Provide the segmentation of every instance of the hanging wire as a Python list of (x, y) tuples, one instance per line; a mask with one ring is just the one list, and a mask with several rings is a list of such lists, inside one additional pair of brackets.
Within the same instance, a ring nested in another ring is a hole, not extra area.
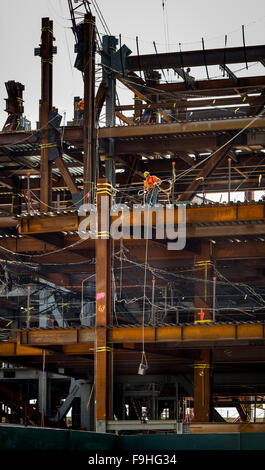
[[(224, 36), (223, 32), (222, 34), (215, 36), (210, 36), (204, 35), (204, 38), (208, 41), (206, 42), (211, 42), (224, 37)], [(181, 41), (181, 42), (184, 46), (188, 46), (198, 44), (196, 45), (201, 45), (201, 39), (199, 39), (195, 41)], [(258, 19), (250, 22), (245, 25), (245, 28), (249, 27), (256, 24), (264, 21), (265, 17), (265, 16), (263, 16)], [(231, 35), (235, 33), (242, 32), (242, 27), (241, 24), (238, 28), (231, 30), (227, 32), (227, 35)], [(152, 40), (140, 39), (141, 43), (150, 44), (154, 43), (153, 42)], [(180, 42), (175, 42), (173, 43), (169, 43), (169, 47), (177, 46)], [(135, 38), (131, 36), (122, 36), (125, 38), (134, 41)], [(166, 46), (166, 43), (160, 42), (155, 42), (160, 46)], [(118, 36), (118, 32), (113, 35)], [(101, 35), (104, 33), (100, 33)]]
[(147, 229), (147, 234), (145, 252), (144, 274), (144, 283), (143, 298), (143, 302), (142, 323), (142, 354), (141, 363), (148, 367), (148, 365), (145, 350), (145, 311), (146, 291), (146, 287), (147, 271), (148, 251), (148, 244), (149, 232), (148, 234), (149, 226), (149, 213), (150, 211), (148, 207)]
[(33, 258), (33, 257), (37, 258), (51, 255), (52, 254), (59, 253), (74, 247), (84, 242), (84, 241), (82, 238), (74, 243), (68, 246), (56, 250), (50, 251), (40, 254), (28, 255), (30, 254), (19, 253), (19, 254), (8, 249), (0, 245), (0, 250), (2, 250), (13, 255), (15, 255), (25, 257)]
[[(160, 268), (156, 268), (150, 265), (147, 261), (144, 263), (139, 263), (128, 258), (124, 251), (123, 256), (125, 261), (135, 266), (139, 267), (145, 271), (147, 269), (152, 275), (164, 280), (164, 281), (168, 282), (168, 278), (165, 277), (165, 275), (181, 280), (194, 281), (206, 283), (212, 285), (214, 281), (211, 279), (205, 280), (201, 278), (197, 278), (196, 276), (184, 276), (180, 274), (176, 273), (168, 272)], [(232, 287), (236, 289), (240, 292), (245, 295), (245, 293), (241, 288), (246, 288), (262, 302), (262, 304), (265, 302), (261, 296), (259, 299), (259, 294), (250, 286), (244, 283), (233, 283), (224, 277), (223, 276), (224, 282), (218, 281), (218, 285), (226, 286), (228, 282), (228, 284)], [(215, 268), (216, 272), (218, 276), (222, 276), (220, 272)], [(192, 271), (195, 272), (193, 267)], [(202, 268), (197, 269), (201, 270)]]
[(110, 36), (111, 36), (111, 33), (106, 21), (100, 8), (96, 0), (90, 0), (98, 15), (101, 23), (106, 34)]
[(112, 269), (111, 267), (112, 274), (112, 278), (113, 296), (112, 295), (113, 310), (114, 314), (116, 323), (118, 326), (118, 320), (116, 310), (117, 294), (116, 283), (114, 265), (114, 241), (112, 241), (112, 252), (111, 257), (112, 255)]

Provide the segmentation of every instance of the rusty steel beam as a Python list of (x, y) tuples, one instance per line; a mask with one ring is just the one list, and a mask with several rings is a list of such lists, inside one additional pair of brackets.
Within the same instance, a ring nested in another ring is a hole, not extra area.
[(0, 247), (6, 248), (8, 250), (19, 253), (20, 252), (29, 252), (27, 253), (35, 252), (39, 252), (37, 251), (43, 252), (51, 250), (52, 252), (56, 247), (52, 244), (48, 243), (36, 238), (30, 237), (23, 237), (23, 238), (9, 239), (1, 240)]
[(235, 404), (235, 406), (237, 410), (242, 422), (248, 422), (249, 420), (249, 416), (247, 412), (247, 409), (241, 402), (239, 398), (238, 400)]
[(229, 260), (238, 259), (259, 259), (265, 257), (265, 243), (261, 241), (250, 241), (242, 243), (231, 243), (229, 242), (219, 243), (213, 247), (215, 260), (216, 259), (220, 260), (225, 259), (231, 259)]
[(137, 96), (140, 100), (146, 101), (150, 100), (139, 90), (138, 89), (137, 84), (136, 82), (134, 87), (133, 85), (134, 83), (134, 79), (131, 79), (128, 81), (121, 76), (119, 75), (118, 74), (117, 78), (119, 81)]
[(84, 158), (83, 156), (84, 164), (84, 175), (83, 202), (85, 203), (93, 201), (92, 189), (95, 178), (95, 147), (93, 139), (93, 135), (95, 126), (95, 46), (95, 17), (87, 13), (84, 20), (84, 36), (83, 55), (84, 71), (83, 69), (84, 77), (84, 117), (83, 138)]
[(49, 137), (48, 133), (49, 123), (49, 114), (52, 108), (52, 88), (53, 58), (53, 22), (48, 19), (50, 18), (43, 18), (42, 22), (41, 45), (40, 49), (41, 61), (41, 95), (39, 117), (40, 126), (42, 130), (41, 135), (41, 157), (40, 172), (41, 176), (40, 185), (40, 210), (44, 212), (48, 210), (51, 203), (51, 190), (52, 186), (51, 177), (51, 163), (49, 160)]
[[(33, 130), (29, 131), (0, 132), (0, 146), (9, 145), (16, 145), (28, 143), (31, 144), (36, 144), (39, 142), (40, 134), (40, 130)], [(82, 135), (83, 131), (82, 127), (72, 126), (65, 126), (64, 131), (64, 141), (72, 143), (82, 143)]]
[[(264, 324), (221, 325), (209, 323), (210, 324), (200, 324), (185, 326), (172, 326), (150, 327), (145, 327), (145, 341), (148, 343), (159, 342), (176, 342), (180, 344), (189, 343), (207, 342), (212, 341), (217, 344), (221, 344), (224, 341), (230, 341), (235, 342), (257, 339), (265, 339)], [(111, 329), (109, 333), (109, 341), (114, 344), (122, 342), (130, 342), (141, 343), (141, 327), (125, 328), (121, 327)]]
[[(110, 138), (114, 138), (137, 137), (146, 136), (182, 134), (223, 131), (228, 131), (240, 129), (250, 123), (251, 118), (235, 118), (231, 119), (225, 119), (211, 120), (195, 121), (179, 122), (160, 124), (138, 125), (137, 126), (105, 127), (99, 129), (98, 134), (99, 139)], [(32, 140), (36, 141), (37, 137), (36, 135), (37, 131), (33, 132), (33, 136), (28, 132), (0, 133), (0, 146), (9, 144), (14, 145), (20, 141), (27, 142)], [(65, 127), (64, 138), (66, 142), (77, 142), (82, 143), (82, 128), (68, 126)], [(261, 117), (254, 121), (249, 128), (261, 128), (265, 127), (265, 118)]]
[[(0, 132), (0, 147), (7, 145), (32, 144), (36, 144), (39, 143), (40, 137), (40, 130), (32, 130), (30, 131), (22, 131), (4, 132)], [(77, 127), (78, 126), (65, 126), (64, 133), (64, 141), (71, 143), (77, 143), (81, 144), (83, 136), (83, 130), (81, 126)], [(32, 155), (32, 150), (30, 150), (30, 151)], [(58, 140), (59, 143), (59, 137)]]
[[(0, 344), (0, 357), (27, 356), (41, 356), (42, 358), (43, 350), (44, 349), (39, 348), (35, 348), (27, 346), (23, 346), (19, 344), (19, 341), (10, 340), (9, 342), (1, 343)], [(52, 354), (51, 352), (47, 352), (47, 355)]]
[(68, 168), (66, 164), (61, 156), (57, 156), (54, 160), (55, 163), (57, 167), (60, 171), (61, 175), (70, 191), (72, 195), (78, 193), (78, 189), (75, 183), (74, 179), (70, 173)]
[(118, 111), (116, 111), (116, 116), (123, 122), (131, 126), (131, 125), (135, 125), (136, 123), (132, 120), (126, 116), (122, 113)]
[(244, 236), (259, 236), (257, 235), (265, 236), (265, 223), (251, 223), (237, 224), (231, 224), (200, 226), (187, 226), (187, 239), (198, 238), (210, 238)]
[[(214, 246), (214, 260), (252, 260), (265, 258), (265, 242), (250, 240), (246, 242), (219, 242)], [(52, 250), (56, 248), (53, 244), (32, 237), (9, 238), (0, 241), (0, 247), (3, 247), (11, 251), (19, 253), (28, 253), (51, 251), (51, 255), (48, 256), (48, 260), (46, 261), (46, 257), (42, 259), (42, 264), (45, 266), (45, 262), (49, 262), (49, 256), (56, 256), (52, 255)], [(190, 245), (187, 243), (185, 250), (179, 250), (175, 252), (173, 256), (171, 251), (168, 251), (165, 245), (160, 243), (159, 240), (152, 240), (152, 244), (150, 245), (148, 257), (150, 262), (162, 260), (161, 261), (177, 260), (193, 261), (194, 258), (194, 253), (191, 251)], [(145, 240), (124, 240), (124, 245), (126, 247), (132, 248), (133, 246), (134, 254), (138, 259), (144, 259)], [(60, 258), (56, 257), (56, 259), (61, 259), (62, 267), (72, 256), (72, 262), (85, 261), (85, 256), (83, 258), (71, 250), (71, 253), (64, 251)], [(78, 245), (78, 248), (80, 250), (84, 248), (86, 250), (91, 249), (91, 259), (94, 256), (95, 240), (90, 239), (84, 242), (84, 247), (82, 244)], [(64, 246), (70, 245), (79, 240), (78, 235), (75, 236), (67, 236), (65, 238)], [(227, 226), (225, 225), (222, 227), (227, 233)], [(263, 224), (264, 232), (265, 232), (265, 226)], [(68, 267), (74, 271), (74, 268)], [(204, 227), (209, 230), (209, 227)], [(35, 255), (35, 258), (39, 257)]]
[[(245, 92), (247, 91), (250, 93), (252, 88), (253, 89), (265, 88), (265, 81), (264, 76), (255, 76), (251, 77), (241, 77), (236, 79), (228, 79), (206, 80), (196, 81), (196, 89), (189, 89), (189, 94), (194, 94), (195, 98), (196, 94), (205, 93), (210, 93), (210, 92), (227, 95), (227, 92), (231, 90), (233, 91), (233, 98), (235, 95), (235, 90), (241, 90)], [(187, 94), (187, 89), (185, 83), (179, 82), (164, 84), (156, 84), (152, 85), (152, 90), (147, 90), (145, 94), (154, 94), (156, 93), (165, 95), (168, 93), (181, 93), (186, 92)]]
[[(121, 76), (117, 76), (117, 79), (133, 92), (136, 99), (142, 101), (150, 102), (150, 98), (146, 97), (137, 87), (137, 81), (141, 81), (138, 76), (131, 78), (131, 76), (129, 82), (127, 82), (127, 80), (122, 78)], [(131, 121), (119, 111), (116, 111), (116, 115), (127, 124), (132, 125), (137, 124), (133, 121)], [(164, 112), (163, 111), (160, 106), (157, 111), (166, 122), (171, 122), (172, 120), (171, 116)], [(131, 84), (135, 82), (135, 86), (131, 86), (133, 85)]]
[[(129, 126), (103, 127), (98, 130), (98, 139), (111, 138), (127, 138), (149, 136), (165, 136), (180, 135), (186, 138), (186, 134), (191, 133), (199, 133), (236, 130), (241, 129), (251, 122), (251, 118), (233, 118), (231, 119), (215, 119), (211, 120), (175, 122), (160, 124), (154, 124)], [(39, 136), (39, 131), (34, 131), (30, 132), (26, 131), (17, 131), (13, 132), (0, 132), (0, 146), (9, 145), (17, 145), (21, 143), (36, 143)], [(69, 126), (65, 126), (64, 137), (65, 142), (82, 145), (82, 128)], [(252, 129), (265, 127), (265, 118), (261, 117), (253, 122), (249, 127)], [(132, 141), (123, 153), (135, 153), (133, 146), (138, 144)], [(117, 141), (115, 151), (121, 153), (119, 146), (122, 148), (123, 143), (119, 143), (117, 148)], [(139, 147), (139, 153), (144, 153), (145, 147)], [(154, 147), (154, 141), (151, 144), (151, 151)], [(211, 140), (206, 147), (213, 148), (210, 144)], [(190, 148), (194, 148), (194, 142), (192, 142)], [(177, 140), (174, 149), (177, 150)], [(145, 144), (145, 142), (140, 142), (140, 145)], [(201, 135), (195, 138), (201, 139)], [(210, 135), (209, 139), (214, 139)], [(182, 141), (178, 143), (182, 146)], [(165, 141), (165, 146), (168, 144)]]
[(212, 120), (194, 121), (176, 122), (160, 124), (154, 124), (131, 126), (110, 127), (99, 129), (99, 138), (119, 138), (132, 137), (166, 135), (180, 134), (223, 131), (231, 131), (241, 129), (248, 125), (248, 129), (265, 128), (265, 117), (259, 117), (254, 121), (250, 118), (240, 118)]
[(0, 228), (6, 228), (17, 227), (18, 225), (18, 221), (15, 217), (9, 216), (3, 216), (5, 217), (0, 217)]
[(172, 100), (169, 99), (162, 101), (150, 103), (141, 103), (126, 105), (117, 105), (115, 108), (116, 111), (128, 111), (137, 109), (142, 110), (147, 109), (145, 108), (156, 109), (160, 108), (163, 109), (170, 109), (175, 108), (179, 111), (187, 110), (187, 107), (191, 108), (204, 107), (212, 107), (213, 109), (218, 106), (226, 107), (228, 105), (234, 105), (235, 107), (240, 104), (249, 104), (250, 108), (263, 104), (263, 100), (260, 96), (256, 97), (247, 97), (246, 96), (244, 100), (241, 95), (237, 95), (227, 98), (222, 98), (222, 97), (213, 99), (209, 97), (208, 99), (185, 100), (184, 97), (180, 100), (178, 99)]
[(74, 144), (82, 144), (83, 140), (83, 128), (80, 126), (67, 126), (65, 127), (64, 140), (67, 144), (68, 142)]
[(211, 350), (207, 349), (201, 349), (200, 352), (200, 361), (195, 361), (194, 368), (194, 422), (212, 422), (212, 359), (212, 354)]
[(158, 68), (158, 63), (160, 69), (191, 67), (201, 66), (210, 65), (222, 65), (225, 57), (225, 64), (234, 64), (245, 63), (247, 57), (248, 62), (255, 62), (264, 59), (265, 55), (265, 45), (258, 45), (256, 46), (249, 46), (245, 48), (241, 47), (210, 49), (204, 50), (162, 53), (127, 57), (127, 69), (133, 71), (139, 71), (139, 64), (141, 64), (141, 70), (153, 70)]
[[(210, 135), (194, 135), (191, 137), (181, 135), (176, 137), (172, 136), (165, 139), (157, 137), (156, 139), (146, 139), (136, 138), (132, 140), (115, 140), (115, 155), (128, 155), (138, 154), (142, 155), (147, 154), (151, 154), (155, 151), (167, 154), (168, 152), (186, 151), (190, 153), (194, 151), (200, 152), (209, 152), (216, 148), (219, 142), (219, 136), (208, 134)], [(153, 160), (150, 163), (154, 164), (159, 161)]]
[[(190, 345), (200, 343), (214, 342), (217, 345), (221, 345), (225, 341), (235, 345), (248, 341), (257, 340), (265, 341), (265, 328), (264, 323), (226, 324), (210, 323), (206, 324), (194, 324), (179, 326), (159, 326), (155, 327), (149, 326), (145, 327), (145, 343), (176, 343), (181, 347), (186, 344)], [(67, 330), (61, 329), (19, 330), (17, 334), (17, 343), (23, 346), (40, 347), (56, 345), (69, 345), (93, 343), (95, 340), (95, 328), (72, 328)], [(134, 343), (142, 344), (142, 326), (122, 327), (112, 327), (108, 329), (107, 340), (109, 344)], [(9, 343), (0, 344), (0, 351), (5, 348), (3, 353), (7, 355), (7, 346)], [(11, 340), (12, 344), (15, 341)]]
[[(262, 202), (255, 204), (229, 205), (198, 207), (187, 207), (186, 212), (186, 218), (187, 224), (195, 224), (210, 223), (208, 224), (221, 223), (232, 224), (236, 222), (240, 224), (247, 222), (252, 222), (259, 221), (261, 226), (265, 221), (265, 206)], [(44, 216), (40, 216), (24, 217), (20, 219), (19, 233), (23, 235), (38, 233), (44, 233), (62, 231), (77, 231), (80, 223), (84, 218), (75, 213), (72, 214), (56, 216), (56, 215), (48, 217)], [(141, 212), (141, 225), (144, 225), (144, 211), (135, 211), (136, 216), (138, 221), (138, 212)], [(174, 220), (176, 225), (178, 222), (178, 210), (176, 206)], [(152, 211), (152, 224), (156, 223), (156, 214)], [(130, 225), (133, 225), (133, 213), (131, 210), (130, 215)], [(158, 211), (161, 219), (162, 211), (165, 216), (165, 207)], [(119, 215), (113, 215), (110, 221), (114, 221)]]
[(95, 333), (94, 329), (85, 328), (79, 329), (73, 328), (65, 330), (61, 329), (53, 330), (47, 329), (31, 331), (18, 331), (17, 338), (17, 343), (23, 346), (31, 346), (35, 347), (50, 346), (58, 344), (64, 345), (83, 344), (93, 343), (95, 339)]
[(110, 190), (111, 186), (106, 179), (99, 179), (97, 185), (98, 229), (98, 237), (96, 241), (96, 318), (95, 359), (95, 377), (96, 399), (95, 403), (96, 427), (96, 432), (106, 432), (106, 421), (112, 419), (112, 403), (113, 373), (112, 369), (113, 353), (109, 345), (107, 336), (108, 328), (112, 323), (112, 317), (111, 313), (112, 305), (111, 295), (112, 257), (112, 241), (109, 234), (110, 210), (112, 203), (112, 199)]
[(178, 198), (179, 201), (186, 201), (191, 200), (196, 193), (199, 189), (204, 183), (207, 179), (215, 170), (219, 164), (220, 164), (231, 147), (230, 143), (214, 153), (203, 166), (199, 174), (188, 186), (185, 190)]
[(95, 99), (95, 112), (96, 110), (95, 121), (98, 122), (99, 120), (100, 116), (108, 91), (108, 89), (105, 83), (103, 82), (101, 82), (98, 88)]
[(3, 127), (3, 130), (8, 131), (12, 131), (18, 129), (20, 124), (20, 119), (22, 116), (24, 111), (23, 104), (23, 92), (25, 88), (21, 83), (12, 80), (5, 83), (6, 88), (9, 98), (5, 99), (6, 103), (6, 107), (5, 111), (9, 114)]
[(78, 230), (79, 222), (81, 221), (80, 217), (76, 214), (68, 214), (66, 215), (50, 217), (34, 217), (31, 219), (25, 218), (21, 219), (19, 229), (19, 233), (26, 235), (26, 234), (43, 233), (50, 233), (60, 231), (73, 231)]
[[(233, 242), (229, 241), (220, 241), (212, 246), (212, 250), (215, 261), (228, 260), (260, 260), (261, 265), (264, 261), (262, 260), (265, 256), (265, 243), (262, 241), (237, 241), (233, 240)], [(167, 250), (165, 244), (161, 243), (157, 240), (153, 240), (149, 247), (148, 260), (149, 258), (150, 263), (156, 261), (165, 261), (169, 262), (172, 261), (172, 266), (177, 260), (185, 262), (189, 261), (192, 265), (197, 252), (201, 244), (198, 242), (187, 242), (185, 249), (176, 251), (173, 256), (171, 251)], [(137, 259), (144, 260), (145, 240), (128, 240), (124, 240), (124, 246), (133, 249), (133, 254)], [(135, 243), (138, 241), (139, 244)]]

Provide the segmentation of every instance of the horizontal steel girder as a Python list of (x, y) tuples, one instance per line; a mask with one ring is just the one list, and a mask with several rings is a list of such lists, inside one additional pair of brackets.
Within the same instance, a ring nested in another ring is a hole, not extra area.
[[(201, 342), (205, 343), (210, 342), (218, 343), (222, 344), (222, 341), (227, 341), (238, 344), (242, 341), (265, 340), (265, 325), (261, 323), (221, 324), (207, 323), (209, 324), (193, 324), (181, 326), (159, 326), (155, 327), (149, 326), (145, 326), (145, 343), (176, 343), (181, 347), (186, 343), (191, 344)], [(83, 346), (81, 348), (83, 353), (93, 354), (93, 343), (95, 339), (95, 328), (84, 328), (78, 329), (70, 328), (68, 329), (58, 329), (22, 330), (17, 332), (17, 342), (0, 344), (0, 356), (6, 356), (10, 355), (11, 349), (15, 352), (15, 347), (18, 342), (24, 347), (24, 355), (36, 355), (35, 347), (41, 347), (64, 345), (68, 347), (64, 351), (65, 354), (81, 353), (80, 348), (75, 349), (75, 345)], [(142, 326), (134, 326), (132, 327), (119, 327), (107, 328), (108, 343), (112, 344), (133, 343), (142, 343)], [(26, 347), (30, 345), (30, 349)]]
[[(265, 233), (265, 204), (254, 204), (230, 205), (200, 207), (187, 207), (186, 214), (186, 218), (188, 237), (198, 237), (206, 229), (205, 236), (209, 236), (209, 232), (218, 234), (218, 229), (225, 230), (225, 236), (230, 230), (236, 233), (247, 234)], [(23, 217), (20, 221), (19, 232), (23, 235), (38, 233), (45, 233), (63, 231), (77, 231), (80, 223), (85, 218), (74, 214), (64, 215)], [(159, 223), (157, 225), (164, 224), (165, 209), (157, 211)], [(128, 218), (124, 224), (124, 227), (133, 224), (133, 213), (131, 210)], [(175, 207), (174, 224), (178, 224), (178, 209)], [(156, 214), (154, 210), (152, 213), (152, 224), (156, 224)], [(144, 211), (141, 211), (141, 225), (144, 226)], [(226, 224), (222, 225), (201, 226), (201, 224)], [(120, 214), (111, 217), (111, 221), (114, 221)], [(138, 211), (135, 212), (137, 216)]]
[(213, 120), (189, 121), (168, 123), (162, 124), (138, 125), (133, 126), (107, 127), (99, 129), (99, 138), (120, 138), (145, 136), (152, 135), (152, 136), (159, 135), (169, 135), (187, 133), (212, 132), (219, 131), (229, 131), (242, 129), (249, 124), (249, 128), (261, 128), (265, 127), (265, 117), (255, 118), (255, 122), (252, 118), (227, 119)]
[[(218, 95), (227, 94), (223, 92), (233, 91), (233, 98), (235, 95), (236, 90), (244, 90), (249, 89), (249, 93), (251, 88), (263, 88), (265, 85), (265, 81), (264, 76), (254, 76), (252, 77), (240, 77), (236, 79), (226, 79), (206, 80), (202, 80), (196, 81), (196, 88), (192, 90), (189, 90), (189, 93), (193, 93), (195, 97), (196, 94), (207, 93), (205, 94), (211, 93), (215, 91)], [(156, 93), (161, 95), (165, 93), (181, 93), (187, 91), (186, 84), (182, 82), (172, 82), (174, 83), (163, 84), (165, 83), (152, 85), (152, 90), (147, 90), (146, 93), (147, 95)], [(192, 100), (188, 105), (193, 106)]]
[(131, 56), (127, 57), (127, 68), (132, 71), (145, 70), (156, 70), (169, 68), (202, 66), (206, 65), (223, 65), (225, 56), (225, 64), (235, 64), (249, 62), (254, 62), (259, 61), (265, 58), (265, 45), (259, 45), (257, 46), (251, 46), (244, 48), (240, 47), (212, 49), (202, 50), (193, 51), (173, 52), (156, 54), (152, 54), (136, 56)]
[[(150, 124), (130, 126), (103, 127), (98, 130), (98, 139), (111, 138), (139, 137), (144, 136), (167, 135), (223, 131), (229, 131), (242, 129), (254, 119), (250, 117), (248, 118), (236, 118), (230, 119), (208, 120), (192, 121), (176, 122), (160, 124)], [(0, 132), (0, 146), (26, 144), (36, 143), (38, 135), (38, 131), (24, 132), (15, 131), (17, 132)], [(64, 132), (64, 141), (66, 142), (82, 144), (82, 128), (66, 126)], [(261, 117), (254, 120), (248, 128), (251, 129), (265, 127), (265, 118)]]

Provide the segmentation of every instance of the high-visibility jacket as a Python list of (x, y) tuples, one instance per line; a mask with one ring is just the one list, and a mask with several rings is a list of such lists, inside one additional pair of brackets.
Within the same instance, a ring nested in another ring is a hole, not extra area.
[(80, 100), (78, 103), (78, 109), (80, 110), (84, 110), (84, 100)]
[(148, 191), (154, 188), (155, 184), (156, 184), (161, 180), (155, 176), (147, 176), (146, 180), (144, 182), (144, 187), (148, 189)]

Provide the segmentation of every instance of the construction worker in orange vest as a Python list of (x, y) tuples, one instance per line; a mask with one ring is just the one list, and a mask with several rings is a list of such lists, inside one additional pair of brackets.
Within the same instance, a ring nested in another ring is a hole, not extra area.
[(147, 190), (147, 196), (146, 201), (148, 205), (152, 206), (156, 205), (157, 201), (157, 197), (159, 192), (159, 185), (161, 181), (158, 177), (154, 176), (151, 176), (149, 172), (147, 170), (144, 174), (145, 179), (144, 184), (144, 188), (146, 192)]
[(80, 124), (81, 120), (83, 120), (84, 108), (84, 100), (81, 99), (78, 103), (77, 106), (78, 115), (77, 116), (77, 124)]

